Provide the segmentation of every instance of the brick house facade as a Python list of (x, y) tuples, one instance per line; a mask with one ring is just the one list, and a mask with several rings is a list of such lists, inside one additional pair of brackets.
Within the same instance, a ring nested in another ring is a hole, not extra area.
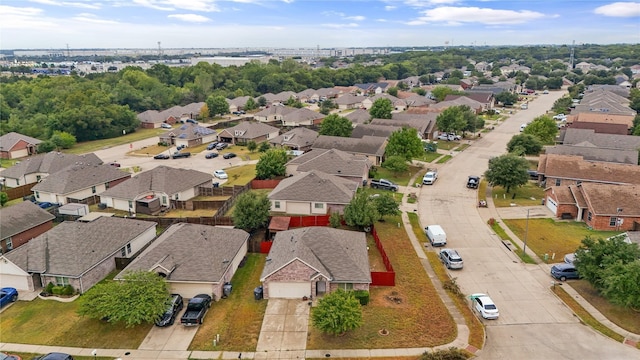
[(18, 247), (25, 244), (30, 240), (50, 230), (53, 226), (53, 221), (51, 220), (47, 222), (36, 226), (26, 230), (25, 231), (2, 240), (0, 243), (2, 253), (5, 253), (10, 250)]

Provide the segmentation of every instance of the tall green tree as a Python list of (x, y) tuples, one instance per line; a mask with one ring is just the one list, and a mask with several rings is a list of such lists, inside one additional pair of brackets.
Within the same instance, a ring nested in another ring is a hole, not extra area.
[(506, 91), (502, 91), (495, 96), (495, 100), (504, 105), (512, 105), (517, 102), (518, 98), (518, 95), (512, 92)]
[(337, 106), (332, 100), (328, 99), (324, 101), (323, 101), (320, 106), (320, 113), (322, 113), (324, 115), (329, 115), (332, 110), (337, 108)]
[(76, 137), (69, 133), (61, 131), (55, 131), (50, 140), (52, 142), (59, 148), (64, 149), (69, 149), (73, 147), (76, 143)]
[(617, 262), (603, 270), (602, 283), (600, 288), (603, 295), (613, 303), (625, 307), (630, 307), (636, 311), (640, 311), (640, 260), (628, 262), (627, 263)]
[(353, 126), (350, 120), (337, 114), (330, 114), (323, 119), (320, 125), (320, 129), (319, 134), (322, 135), (337, 136), (346, 137), (350, 137), (353, 129)]
[(502, 186), (508, 194), (512, 188), (522, 186), (528, 182), (529, 176), (527, 172), (528, 168), (528, 161), (524, 158), (509, 154), (508, 154), (490, 159), (488, 169), (485, 173), (485, 177), (491, 186)]
[(447, 133), (452, 132), (459, 132), (466, 128), (468, 124), (465, 113), (469, 108), (464, 106), (453, 106), (446, 109), (439, 114), (436, 119), (436, 124), (439, 130), (439, 131)]
[(9, 200), (8, 194), (6, 192), (0, 191), (0, 207), (4, 207), (4, 206)]
[(250, 97), (247, 101), (244, 108), (248, 111), (256, 109), (258, 106), (258, 105), (253, 98)]
[(312, 308), (311, 318), (314, 327), (325, 333), (333, 335), (341, 335), (347, 332), (358, 328), (363, 325), (362, 312), (360, 302), (353, 293), (339, 289), (323, 296), (318, 302), (317, 306)]
[(233, 222), (235, 227), (249, 231), (251, 231), (262, 227), (266, 225), (268, 221), (271, 205), (271, 203), (266, 194), (259, 194), (247, 191), (237, 197), (232, 215)]
[(623, 236), (617, 236), (607, 239), (600, 238), (596, 239), (588, 237), (582, 240), (582, 244), (576, 252), (576, 259), (574, 263), (577, 270), (581, 277), (585, 279), (599, 290), (604, 286), (603, 280), (606, 275), (606, 270), (610, 267), (616, 264), (625, 264), (636, 261), (640, 258), (640, 249), (637, 244), (633, 243), (629, 244), (625, 242)]
[(262, 154), (256, 165), (256, 178), (261, 180), (274, 178), (280, 176), (284, 176), (286, 173), (286, 169), (285, 165), (288, 161), (288, 157), (284, 149), (271, 148)]
[(370, 199), (367, 193), (360, 191), (352, 199), (349, 204), (346, 205), (344, 209), (344, 219), (347, 225), (352, 226), (367, 227), (372, 225), (376, 221), (380, 219), (380, 216), (374, 203)]
[(168, 285), (164, 278), (154, 272), (146, 271), (137, 271), (125, 274), (122, 281), (111, 280), (97, 284), (83, 295), (80, 299), (80, 306), (78, 311), (80, 315), (95, 319), (102, 319), (106, 318), (115, 323), (123, 323), (127, 328), (144, 323), (152, 323), (165, 311), (170, 300)]
[(400, 212), (399, 208), (399, 204), (394, 198), (392, 194), (387, 193), (383, 193), (373, 199), (377, 210), (381, 217), (389, 215), (398, 215)]
[(220, 95), (216, 96), (212, 95), (207, 98), (206, 103), (208, 107), (211, 116), (222, 115), (229, 113), (229, 104), (226, 99), (226, 98)]
[(507, 145), (507, 151), (512, 154), (516, 148), (520, 148), (523, 150), (523, 154), (515, 154), (518, 155), (536, 155), (540, 153), (543, 147), (543, 145), (537, 137), (530, 134), (523, 133), (521, 134), (514, 135)]
[(388, 156), (385, 160), (381, 165), (384, 168), (396, 173), (404, 172), (408, 170), (409, 166), (404, 156), (396, 155), (392, 156)]
[(538, 138), (542, 143), (547, 144), (553, 144), (558, 131), (557, 125), (553, 119), (545, 115), (541, 115), (543, 116), (536, 117), (531, 123), (527, 125), (522, 133), (532, 135)]
[(385, 119), (391, 119), (392, 117), (393, 103), (387, 98), (380, 98), (375, 100), (369, 112), (372, 118)]
[(436, 86), (431, 92), (431, 93), (438, 103), (445, 99), (447, 95), (459, 95), (463, 94), (462, 92), (454, 90), (446, 86)]
[(416, 128), (403, 128), (400, 130), (395, 131), (389, 136), (389, 140), (385, 151), (385, 155), (390, 157), (393, 156), (400, 156), (406, 160), (410, 160), (414, 158), (417, 158), (424, 154), (424, 148), (421, 140), (418, 136)]

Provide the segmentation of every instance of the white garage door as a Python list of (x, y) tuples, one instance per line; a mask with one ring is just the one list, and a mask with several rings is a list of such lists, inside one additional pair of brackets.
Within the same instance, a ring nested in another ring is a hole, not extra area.
[(212, 295), (212, 285), (201, 284), (179, 283), (170, 283), (171, 292), (179, 294), (185, 299), (189, 299), (193, 297), (198, 294), (205, 294)]
[(546, 199), (546, 206), (554, 213), (552, 214), (557, 214), (557, 204), (552, 198), (548, 197)]
[(308, 282), (269, 282), (268, 285), (269, 298), (300, 298), (311, 295), (311, 284)]
[(20, 290), (24, 290), (29, 291), (29, 276), (17, 275), (2, 274), (0, 277), (0, 285), (3, 287), (11, 287), (15, 288), (20, 291)]

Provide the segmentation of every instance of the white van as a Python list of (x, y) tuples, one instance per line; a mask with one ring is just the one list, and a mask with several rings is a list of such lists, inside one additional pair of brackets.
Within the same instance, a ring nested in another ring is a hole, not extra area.
[(430, 225), (425, 228), (426, 235), (430, 242), (432, 246), (442, 246), (446, 245), (446, 234), (440, 225)]
[(520, 127), (520, 132), (523, 132), (527, 126), (527, 124), (522, 124)]

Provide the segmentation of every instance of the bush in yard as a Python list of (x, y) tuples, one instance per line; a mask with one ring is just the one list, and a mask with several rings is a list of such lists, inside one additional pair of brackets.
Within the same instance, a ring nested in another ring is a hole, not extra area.
[(345, 333), (350, 330), (353, 330), (361, 326), (363, 322), (361, 304), (353, 293), (339, 289), (318, 300), (318, 305), (312, 309), (311, 317), (313, 325), (322, 332), (334, 335), (340, 335)]
[(57, 295), (62, 295), (62, 294), (64, 287), (62, 286), (54, 286), (52, 289), (52, 294)]
[(341, 217), (340, 213), (336, 212), (332, 212), (329, 218), (330, 227), (337, 228), (341, 226)]
[(354, 293), (354, 295), (358, 300), (362, 306), (364, 306), (368, 304), (370, 300), (370, 295), (368, 291), (364, 290), (356, 290), (352, 292)]
[(406, 172), (410, 168), (405, 158), (401, 156), (395, 155), (389, 157), (382, 163), (382, 167), (396, 173)]
[(75, 293), (75, 289), (71, 285), (67, 285), (63, 287), (62, 291), (62, 295), (66, 295), (69, 296), (74, 294)]
[(51, 294), (53, 293), (53, 289), (55, 285), (51, 282), (49, 282), (46, 286), (44, 290), (46, 291), (44, 292)]
[(465, 360), (469, 358), (468, 354), (462, 350), (454, 347), (452, 347), (446, 350), (440, 350), (433, 352), (426, 352), (421, 355), (420, 360)]

